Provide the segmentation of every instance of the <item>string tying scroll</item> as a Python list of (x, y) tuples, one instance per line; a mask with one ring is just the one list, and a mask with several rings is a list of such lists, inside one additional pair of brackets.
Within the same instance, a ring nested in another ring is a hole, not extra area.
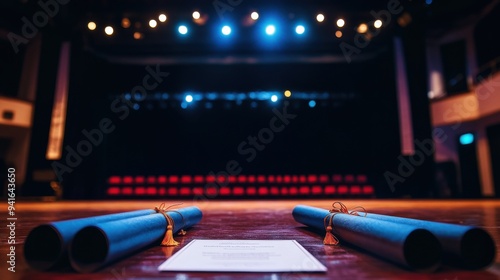
[[(163, 214), (167, 221), (167, 228), (164, 239), (161, 243), (161, 246), (176, 246), (180, 244), (180, 243), (176, 241), (173, 237), (173, 230), (175, 227), (175, 222), (173, 218), (167, 213), (169, 212), (173, 212), (177, 213), (181, 216), (183, 224), (182, 228), (183, 227), (185, 226), (185, 223), (183, 215), (179, 212), (175, 210), (168, 210), (172, 207), (179, 205), (183, 204), (182, 203), (174, 204), (167, 207), (166, 208), (165, 203), (162, 203), (162, 204), (154, 209), (156, 213), (160, 213)], [(181, 229), (178, 234), (181, 235), (185, 235), (186, 231), (182, 229)]]
[(329, 245), (336, 245), (340, 243), (337, 237), (333, 235), (332, 231), (333, 229), (333, 217), (337, 214), (341, 214), (339, 213), (351, 215), (360, 216), (358, 212), (359, 211), (363, 212), (366, 217), (366, 211), (362, 206), (357, 206), (350, 210), (348, 210), (346, 206), (342, 203), (337, 201), (332, 204), (332, 208), (328, 211), (330, 212), (324, 219), (324, 223), (326, 234), (322, 244)]

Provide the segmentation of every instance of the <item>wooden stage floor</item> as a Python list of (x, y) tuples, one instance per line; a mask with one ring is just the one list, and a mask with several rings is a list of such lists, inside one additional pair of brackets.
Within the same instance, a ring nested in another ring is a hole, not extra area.
[[(91, 274), (78, 274), (70, 270), (50, 272), (39, 272), (28, 268), (22, 254), (22, 247), (27, 234), (34, 226), (45, 222), (149, 208), (153, 208), (162, 202), (156, 201), (111, 201), (89, 202), (17, 202), (16, 207), (16, 273), (7, 271), (6, 256), (9, 246), (6, 242), (7, 205), (0, 210), (4, 221), (0, 231), (1, 237), (0, 253), (2, 257), (0, 279), (134, 279), (273, 279), (291, 280), (296, 279), (439, 279), (443, 280), (476, 279), (500, 279), (500, 256), (498, 246), (500, 242), (500, 201), (491, 200), (445, 201), (397, 200), (342, 200), (349, 208), (360, 205), (366, 208), (368, 212), (445, 222), (480, 226), (486, 229), (493, 237), (497, 245), (496, 263), (484, 271), (469, 271), (448, 267), (444, 267), (433, 273), (426, 274), (409, 271), (362, 251), (344, 244), (337, 246), (323, 246), (322, 241), (323, 237), (307, 229), (293, 220), (291, 212), (295, 205), (302, 204), (325, 208), (329, 208), (333, 201), (319, 200), (298, 200), (296, 201), (215, 201), (203, 202), (196, 205), (202, 209), (204, 216), (201, 223), (190, 229), (185, 237), (175, 237), (182, 244), (174, 249), (157, 246), (149, 248)], [(158, 272), (156, 267), (194, 238), (211, 239), (295, 239), (328, 268), (328, 273), (178, 273)], [(183, 206), (193, 205), (192, 201), (185, 201)]]

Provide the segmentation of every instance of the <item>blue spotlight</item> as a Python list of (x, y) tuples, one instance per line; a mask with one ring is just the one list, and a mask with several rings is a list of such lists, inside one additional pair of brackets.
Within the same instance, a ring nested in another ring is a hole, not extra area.
[(189, 103), (191, 103), (193, 100), (193, 96), (192, 95), (188, 95), (185, 97), (185, 101)]
[(188, 32), (188, 28), (184, 25), (182, 25), (178, 27), (178, 32), (183, 35), (187, 34)]
[(223, 25), (221, 32), (222, 30), (222, 34), (228, 36), (226, 35), (230, 35), (232, 31), (230, 26), (226, 25), (224, 27)]
[(302, 25), (297, 25), (295, 29), (295, 32), (300, 35), (304, 33), (305, 31), (305, 27)]
[(459, 139), (460, 143), (460, 144), (465, 145), (472, 144), (474, 141), (474, 135), (471, 133), (468, 133), (461, 135)]
[(273, 25), (268, 25), (265, 30), (267, 35), (271, 35), (270, 36), (275, 34), (276, 30), (275, 26)]
[(278, 98), (278, 96), (276, 95), (272, 95), (271, 98), (272, 103), (273, 102), (277, 102)]
[(314, 108), (316, 106), (316, 102), (314, 100), (310, 100), (309, 103), (309, 107)]

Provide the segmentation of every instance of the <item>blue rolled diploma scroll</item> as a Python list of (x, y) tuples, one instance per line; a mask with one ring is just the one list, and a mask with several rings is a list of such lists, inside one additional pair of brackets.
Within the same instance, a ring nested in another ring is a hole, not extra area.
[[(496, 254), (496, 248), (495, 243), (491, 236), (483, 229), (473, 226), (460, 225), (436, 222), (414, 219), (383, 215), (378, 214), (366, 213), (366, 217), (368, 218), (416, 226), (427, 230), (434, 234), (438, 239), (443, 249), (443, 262), (447, 264), (469, 269), (481, 269), (490, 265), (494, 262)], [(365, 215), (361, 211), (359, 215)]]
[[(417, 227), (404, 224), (400, 224), (358, 216), (341, 213), (338, 213), (333, 216), (332, 223), (332, 233), (344, 241), (391, 261), (404, 266), (413, 270), (424, 271), (432, 271), (438, 268), (441, 264), (442, 250), (439, 242), (434, 235), (427, 230)], [(302, 205), (298, 205), (293, 210), (292, 214), (296, 221), (324, 232), (325, 228), (324, 221), (325, 217), (331, 214), (329, 210)]]
[(93, 217), (74, 219), (62, 221), (58, 221), (40, 225), (32, 229), (27, 236), (24, 245), (24, 254), (27, 264), (31, 267), (38, 270), (47, 270), (67, 265), (69, 265), (68, 253), (68, 249), (71, 242), (76, 233), (83, 228), (89, 225), (105, 222), (124, 219), (156, 213), (154, 209), (146, 209), (121, 213), (97, 216)]
[[(123, 220), (101, 223), (89, 226), (82, 229), (76, 234), (70, 246), (70, 251), (69, 256), (71, 265), (76, 271), (85, 273), (94, 271), (112, 262), (125, 257), (156, 242), (160, 244), (166, 232), (168, 223), (166, 217), (161, 213), (156, 213)], [(186, 207), (173, 210), (167, 210), (167, 214), (171, 217), (174, 222), (173, 229), (174, 234), (182, 229), (186, 229), (200, 222), (202, 215), (201, 210), (197, 207)]]

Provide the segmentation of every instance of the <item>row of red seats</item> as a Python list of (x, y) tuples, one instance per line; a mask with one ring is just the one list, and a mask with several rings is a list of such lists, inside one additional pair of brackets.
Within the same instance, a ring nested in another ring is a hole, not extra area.
[(110, 186), (107, 190), (108, 196), (171, 196), (175, 197), (180, 196), (204, 196), (211, 198), (233, 196), (315, 196), (338, 195), (371, 196), (375, 194), (373, 185), (337, 185), (339, 186), (329, 185), (324, 186), (318, 185), (302, 185), (300, 186), (252, 186), (214, 187), (204, 187), (200, 186), (194, 187), (190, 187), (186, 186), (182, 187), (148, 186)]
[(366, 184), (367, 182), (367, 176), (363, 174), (355, 175), (350, 174), (346, 175), (337, 174), (331, 175), (320, 174), (322, 175), (309, 174), (311, 175), (241, 175), (235, 176), (193, 175), (176, 175), (144, 176), (113, 176), (109, 177), (108, 182), (111, 185), (117, 185), (122, 184), (124, 185), (137, 184), (207, 184), (216, 182), (220, 185), (229, 183), (250, 184), (258, 183), (283, 184), (310, 183), (309, 184), (347, 183)]

